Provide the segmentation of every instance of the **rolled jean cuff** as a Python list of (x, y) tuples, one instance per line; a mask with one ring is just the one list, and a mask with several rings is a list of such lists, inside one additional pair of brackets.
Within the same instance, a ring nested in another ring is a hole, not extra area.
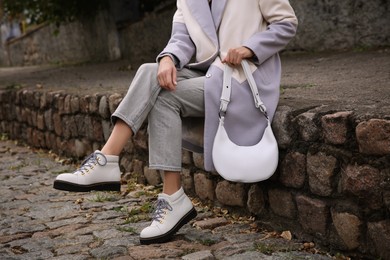
[(177, 167), (161, 165), (149, 165), (149, 169), (160, 170), (166, 171), (181, 172), (182, 168), (181, 167)]
[(116, 122), (118, 118), (119, 119), (126, 123), (131, 129), (134, 136), (138, 131), (139, 129), (135, 127), (133, 123), (128, 120), (126, 116), (122, 115), (119, 113), (114, 112), (111, 116), (111, 121), (114, 126)]

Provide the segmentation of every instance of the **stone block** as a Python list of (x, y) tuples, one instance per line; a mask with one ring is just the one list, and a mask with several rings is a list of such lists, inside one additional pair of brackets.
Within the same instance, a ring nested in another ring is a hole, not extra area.
[(54, 133), (49, 132), (45, 132), (45, 141), (48, 149), (54, 150), (55, 151), (57, 150), (56, 141), (56, 137)]
[(87, 115), (78, 114), (74, 116), (76, 124), (77, 124), (78, 134), (81, 137), (88, 137), (89, 135), (89, 129), (92, 124), (92, 122), (91, 117), (90, 117)]
[(106, 96), (102, 96), (100, 99), (99, 106), (99, 113), (101, 117), (105, 119), (109, 119), (110, 117), (110, 112), (108, 104), (108, 98)]
[(199, 153), (193, 153), (193, 160), (196, 167), (200, 169), (204, 170), (204, 159), (203, 154)]
[(29, 109), (24, 107), (21, 107), (21, 122), (27, 122), (27, 118), (29, 117)]
[(74, 142), (75, 147), (74, 148), (75, 154), (73, 154), (79, 158), (85, 157), (88, 153), (88, 152), (91, 148), (89, 144), (89, 143), (84, 140), (82, 140), (76, 139)]
[(46, 147), (45, 142), (45, 138), (43, 132), (42, 132), (38, 130), (34, 129), (32, 132), (32, 143), (34, 147), (40, 148), (44, 148)]
[(66, 142), (61, 139), (61, 138), (62, 137), (56, 136), (56, 149), (57, 147), (56, 153), (58, 153), (60, 155), (67, 155), (68, 147), (66, 146)]
[(205, 200), (214, 200), (215, 196), (215, 191), (214, 193), (215, 188), (215, 184), (214, 184), (213, 180), (209, 179), (205, 173), (195, 173), (194, 176), (194, 180), (195, 192), (200, 199)]
[(34, 91), (33, 94), (33, 104), (34, 108), (37, 108), (37, 110), (40, 106), (41, 93), (37, 91)]
[(182, 163), (184, 164), (188, 164), (186, 165), (192, 164), (192, 152), (183, 149), (182, 152)]
[(74, 114), (79, 112), (80, 110), (80, 101), (79, 97), (75, 96), (72, 96), (70, 101), (71, 113), (73, 113)]
[(81, 112), (86, 114), (89, 113), (89, 101), (90, 97), (91, 96), (87, 95), (85, 96), (84, 96), (79, 99), (79, 103), (80, 111)]
[(92, 97), (91, 95), (89, 99), (88, 102), (89, 100), (89, 105), (88, 109), (90, 113), (95, 114), (97, 114), (99, 111), (99, 96), (97, 95), (92, 95)]
[(309, 233), (323, 238), (326, 236), (327, 232), (328, 223), (329, 215), (329, 209), (325, 202), (320, 200), (311, 198), (303, 195), (296, 196), (296, 200), (298, 212), (298, 218), (299, 222), (304, 230)]
[[(0, 101), (1, 103), (5, 103), (8, 99), (11, 93), (15, 91), (2, 91), (0, 97)], [(21, 104), (21, 98), (23, 94), (23, 90), (18, 90), (20, 91), (16, 91), (15, 94), (14, 104), (19, 105)]]
[(13, 139), (17, 139), (24, 138), (23, 132), (24, 130), (24, 126), (22, 124), (18, 123), (14, 123), (13, 126), (13, 130), (12, 132), (14, 135)]
[(46, 101), (49, 108), (55, 108), (54, 105), (54, 96), (55, 92), (46, 92)]
[(136, 134), (133, 139), (133, 142), (136, 148), (143, 150), (148, 150), (148, 136), (147, 129), (145, 128), (141, 128)]
[(345, 193), (351, 194), (361, 199), (362, 202), (365, 202), (366, 206), (372, 209), (379, 209), (382, 205), (382, 201), (380, 183), (381, 185), (382, 179), (381, 174), (379, 170), (368, 165), (348, 165), (342, 173), (340, 183), (341, 191)]
[(199, 251), (185, 255), (180, 258), (183, 260), (214, 260), (215, 258), (211, 251), (209, 250), (201, 250), (203, 251)]
[(367, 230), (368, 236), (375, 249), (377, 255), (382, 259), (390, 259), (390, 220), (388, 219), (382, 221), (376, 222), (369, 222), (367, 225)]
[(217, 200), (223, 204), (229, 206), (237, 206), (241, 207), (245, 206), (246, 198), (246, 194), (244, 186), (242, 183), (232, 183), (225, 180), (218, 183), (215, 191)]
[(196, 221), (194, 224), (195, 226), (200, 228), (201, 229), (212, 229), (229, 224), (230, 223), (226, 218), (222, 217), (216, 217), (214, 218), (209, 218), (204, 220)]
[(53, 131), (54, 129), (54, 125), (52, 115), (52, 109), (49, 109), (44, 112), (44, 119), (46, 128), (50, 131)]
[(107, 141), (109, 137), (111, 134), (112, 130), (112, 126), (110, 121), (108, 120), (103, 120), (101, 121), (103, 134), (104, 140), (105, 141)]
[(306, 172), (306, 155), (298, 152), (289, 152), (283, 160), (281, 164), (280, 171), (280, 182), (287, 187), (298, 188), (302, 188), (305, 182)]
[(23, 105), (27, 107), (31, 107), (34, 101), (33, 98), (33, 91), (31, 90), (23, 90), (22, 94), (22, 98), (21, 100)]
[(56, 134), (56, 135), (61, 136), (62, 136), (62, 129), (63, 129), (61, 117), (59, 113), (55, 113), (52, 115), (53, 121), (54, 130)]
[(58, 93), (54, 95), (54, 99), (53, 102), (54, 106), (57, 110), (60, 115), (65, 114), (64, 107), (64, 99), (65, 99), (64, 95), (63, 95), (59, 93)]
[(38, 115), (37, 111), (32, 109), (31, 111), (30, 120), (28, 121), (29, 125), (36, 127), (37, 127), (37, 113)]
[(272, 124), (273, 131), (277, 140), (279, 148), (285, 149), (290, 146), (291, 142), (292, 142), (293, 130), (291, 126), (291, 114), (293, 110), (293, 109), (287, 106), (282, 106), (278, 107), (275, 113)]
[(335, 173), (336, 168), (338, 165), (337, 159), (334, 157), (320, 152), (313, 155), (308, 153), (307, 160), (307, 170), (309, 182), (309, 186), (312, 193), (322, 196), (330, 196), (332, 193), (334, 188), (332, 183)]
[(113, 93), (115, 94), (110, 95), (108, 101), (109, 102), (109, 106), (110, 114), (113, 114), (116, 109), (122, 100), (123, 99), (122, 95), (118, 93)]
[(132, 178), (131, 173), (130, 173), (132, 169), (132, 161), (131, 156), (126, 155), (128, 154), (124, 154), (120, 156), (120, 168), (125, 170), (124, 171), (131, 174), (129, 174), (124, 176), (129, 178), (125, 180)]
[[(16, 121), (21, 122), (22, 122), (22, 110), (19, 106), (15, 107), (15, 115)], [(3, 111), (3, 108), (0, 112), (0, 119), (1, 121), (5, 121), (7, 118), (7, 114), (8, 114), (5, 110), (5, 108)]]
[(92, 140), (99, 142), (103, 142), (104, 140), (103, 128), (101, 122), (101, 120), (97, 118), (92, 118), (93, 132)]
[(353, 112), (347, 111), (343, 112), (339, 112), (332, 114), (326, 115), (321, 118), (321, 122), (322, 126), (324, 140), (327, 143), (338, 145), (344, 144), (347, 140), (348, 134), (351, 130), (349, 124), (349, 119)]
[(32, 126), (33, 124), (33, 112), (30, 108), (26, 108), (25, 111), (26, 120), (24, 122), (28, 123), (27, 124), (27, 125)]
[(132, 156), (134, 155), (135, 147), (133, 141), (134, 140), (130, 138), (126, 144), (123, 150), (123, 152), (127, 153), (127, 154)]
[(161, 179), (161, 175), (159, 170), (151, 169), (147, 166), (145, 166), (143, 172), (145, 177), (148, 184), (155, 186), (159, 185), (162, 181)]
[(62, 119), (62, 126), (63, 124), (62, 132), (62, 136), (66, 139), (68, 139), (72, 137), (78, 137), (77, 125), (75, 121), (74, 117), (70, 116), (63, 116)]
[(311, 112), (306, 112), (299, 115), (295, 118), (294, 118), (293, 122), (297, 124), (299, 131), (300, 138), (304, 141), (312, 142), (318, 140), (320, 135), (320, 132), (315, 122), (315, 118), (316, 114)]
[(37, 128), (40, 130), (44, 130), (45, 128), (45, 124), (44, 115), (45, 114), (38, 112), (37, 117)]
[(39, 104), (40, 102), (39, 108), (42, 109), (47, 109), (45, 108), (49, 107), (49, 103), (47, 97), (47, 93), (44, 92), (40, 97), (40, 99)]
[(388, 212), (390, 212), (390, 188), (389, 190), (385, 190), (383, 193), (383, 200), (385, 205)]
[(250, 187), (250, 188), (248, 192), (247, 209), (248, 207), (249, 212), (255, 215), (259, 215), (264, 211), (265, 207), (265, 200), (263, 190), (259, 187), (260, 186), (255, 184)]
[[(29, 127), (27, 127), (25, 131), (25, 135), (27, 140), (27, 143), (31, 145), (33, 144), (33, 128)], [(14, 135), (14, 134), (12, 130), (12, 128), (10, 128), (11, 138), (17, 137), (12, 135)]]
[(272, 210), (276, 215), (284, 217), (291, 219), (294, 219), (296, 215), (296, 207), (294, 201), (293, 195), (288, 191), (283, 190), (279, 189), (270, 189), (268, 193), (269, 201), (270, 206)]
[(342, 240), (346, 246), (348, 250), (353, 250), (358, 248), (360, 244), (359, 240), (362, 234), (361, 232), (362, 222), (357, 216), (346, 212), (338, 212), (332, 211), (332, 218), (333, 224), (339, 236)]
[(64, 104), (63, 113), (66, 114), (70, 114), (71, 112), (71, 95), (66, 95), (64, 99)]
[(194, 182), (193, 178), (189, 169), (183, 168), (182, 169), (181, 176), (181, 180), (182, 186), (186, 194), (194, 194)]
[(367, 121), (361, 122), (356, 128), (356, 136), (359, 147), (360, 152), (365, 154), (376, 155), (390, 155), (390, 120), (378, 119), (372, 119)]

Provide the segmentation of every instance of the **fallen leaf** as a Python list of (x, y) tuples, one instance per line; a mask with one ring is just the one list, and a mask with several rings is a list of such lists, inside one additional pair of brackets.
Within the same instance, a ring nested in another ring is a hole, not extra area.
[(84, 199), (85, 198), (81, 198), (77, 199), (74, 203), (76, 204), (80, 204), (83, 203)]
[(290, 231), (283, 231), (280, 236), (281, 237), (287, 240), (291, 240), (292, 239), (292, 235)]

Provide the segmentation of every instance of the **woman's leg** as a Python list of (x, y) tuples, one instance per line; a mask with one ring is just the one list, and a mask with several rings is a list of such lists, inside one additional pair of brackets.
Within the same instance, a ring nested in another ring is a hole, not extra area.
[(119, 119), (118, 119), (115, 124), (111, 134), (109, 138), (106, 143), (101, 150), (102, 153), (106, 155), (115, 155), (119, 156), (124, 147), (133, 134), (133, 132), (131, 128), (123, 121)]
[(163, 181), (163, 193), (168, 195), (172, 195), (173, 194), (181, 188), (181, 176), (180, 172), (166, 171), (164, 172)]
[(191, 200), (185, 194), (181, 186), (181, 178), (182, 132), (181, 117), (204, 117), (204, 100), (203, 89), (204, 77), (198, 77), (188, 79), (179, 82), (175, 91), (167, 91), (163, 90), (159, 95), (154, 106), (149, 115), (149, 168), (164, 170), (164, 180), (163, 193), (158, 195), (157, 205), (151, 225), (142, 230), (140, 237), (141, 244), (160, 243), (169, 240), (178, 229), (196, 216), (196, 211), (192, 204)]
[(120, 179), (121, 175), (119, 167), (119, 155), (129, 139), (141, 126), (144, 121), (147, 117), (161, 89), (158, 85), (157, 80), (157, 74), (158, 64), (144, 64), (138, 70), (132, 82), (126, 95), (111, 118), (115, 124), (112, 133), (101, 151), (96, 151), (89, 156), (87, 158), (79, 169), (72, 173), (59, 174), (54, 182), (54, 188), (62, 190), (71, 191), (111, 190), (120, 191)]

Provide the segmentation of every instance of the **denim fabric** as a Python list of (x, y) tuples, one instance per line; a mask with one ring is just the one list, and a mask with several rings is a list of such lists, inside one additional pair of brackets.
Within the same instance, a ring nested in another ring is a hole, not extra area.
[(149, 168), (170, 171), (181, 171), (182, 147), (182, 132), (181, 117), (204, 117), (204, 93), (203, 89), (204, 81), (204, 73), (196, 70), (184, 69), (177, 71), (177, 86), (175, 91), (168, 91), (162, 88), (158, 85), (157, 76), (158, 65), (155, 63), (151, 64), (144, 64), (138, 70), (132, 82), (126, 95), (112, 116), (113, 123), (118, 118), (124, 121), (132, 130), (135, 134), (139, 129), (144, 121), (148, 118), (149, 144)]

